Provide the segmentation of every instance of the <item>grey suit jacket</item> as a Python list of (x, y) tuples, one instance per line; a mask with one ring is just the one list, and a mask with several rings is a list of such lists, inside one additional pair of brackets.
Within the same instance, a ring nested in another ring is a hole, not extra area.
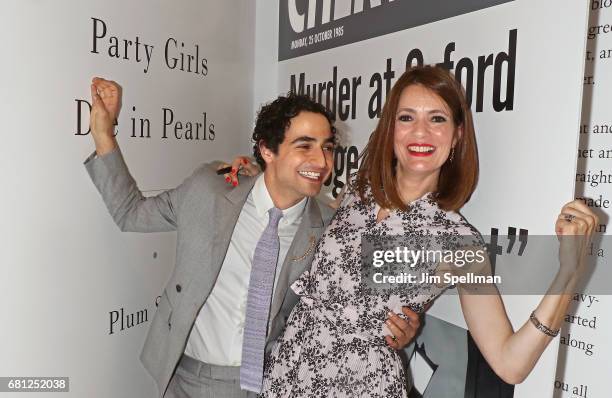
[[(236, 222), (245, 201), (254, 183), (254, 178), (242, 177), (240, 186), (234, 188), (229, 186), (217, 175), (210, 165), (202, 165), (178, 187), (153, 197), (144, 198), (130, 174), (119, 149), (101, 157), (90, 156), (85, 162), (86, 168), (114, 220), (122, 231), (147, 232), (177, 231), (176, 266), (162, 294), (141, 354), (141, 361), (156, 382), (161, 396), (165, 394), (170, 379), (183, 352), (196, 317), (211, 291), (221, 268)], [(319, 206), (314, 198), (308, 198), (302, 221), (286, 256), (272, 301), (271, 308), (267, 351), (283, 329), (287, 318), (298, 298), (288, 287), (305, 269), (309, 269), (316, 244), (334, 212), (326, 206)]]

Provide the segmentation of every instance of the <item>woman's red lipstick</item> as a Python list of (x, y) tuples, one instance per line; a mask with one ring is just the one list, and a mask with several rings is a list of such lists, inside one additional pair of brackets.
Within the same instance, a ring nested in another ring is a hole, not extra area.
[(434, 153), (435, 149), (434, 145), (422, 143), (411, 143), (406, 146), (411, 156), (422, 157), (430, 156)]

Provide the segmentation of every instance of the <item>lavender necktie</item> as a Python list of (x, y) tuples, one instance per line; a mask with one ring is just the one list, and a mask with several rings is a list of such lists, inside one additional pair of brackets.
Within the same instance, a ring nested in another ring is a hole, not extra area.
[(240, 384), (242, 389), (259, 393), (262, 387), (265, 344), (267, 335), (267, 327), (279, 249), (278, 224), (283, 212), (275, 207), (269, 210), (269, 221), (256, 246), (253, 258), (248, 292), (245, 325), (244, 329), (240, 375)]

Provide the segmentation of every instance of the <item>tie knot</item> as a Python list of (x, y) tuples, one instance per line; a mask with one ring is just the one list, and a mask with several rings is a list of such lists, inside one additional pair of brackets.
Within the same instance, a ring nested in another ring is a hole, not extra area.
[(268, 211), (269, 215), (269, 225), (273, 225), (273, 226), (277, 227), (279, 222), (283, 215), (282, 210), (279, 209), (275, 207), (273, 207)]

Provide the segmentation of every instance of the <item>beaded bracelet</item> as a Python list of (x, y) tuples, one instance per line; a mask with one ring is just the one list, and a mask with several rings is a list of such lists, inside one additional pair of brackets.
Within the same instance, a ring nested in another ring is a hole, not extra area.
[(531, 315), (530, 316), (530, 320), (537, 329), (547, 335), (551, 337), (556, 337), (558, 334), (560, 329), (554, 330), (554, 331), (548, 327), (544, 325), (537, 319), (535, 315), (535, 311), (532, 311)]

